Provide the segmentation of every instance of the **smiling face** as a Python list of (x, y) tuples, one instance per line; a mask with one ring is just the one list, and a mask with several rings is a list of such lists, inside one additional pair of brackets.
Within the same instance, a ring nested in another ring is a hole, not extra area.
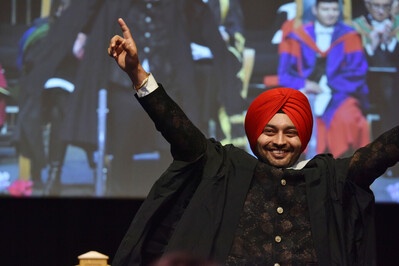
[(301, 153), (302, 144), (296, 128), (290, 118), (285, 113), (276, 113), (266, 125), (262, 134), (258, 137), (256, 149), (258, 158), (272, 165), (280, 168), (293, 166), (297, 161)]
[(321, 25), (328, 27), (335, 25), (339, 19), (340, 14), (340, 10), (339, 3), (337, 2), (319, 2), (314, 6), (312, 10), (314, 15)]

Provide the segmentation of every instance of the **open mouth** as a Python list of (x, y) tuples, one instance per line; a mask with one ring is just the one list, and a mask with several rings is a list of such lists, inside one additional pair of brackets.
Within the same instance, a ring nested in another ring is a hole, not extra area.
[(274, 157), (280, 159), (285, 157), (287, 153), (286, 151), (282, 150), (271, 150), (270, 152), (273, 156)]

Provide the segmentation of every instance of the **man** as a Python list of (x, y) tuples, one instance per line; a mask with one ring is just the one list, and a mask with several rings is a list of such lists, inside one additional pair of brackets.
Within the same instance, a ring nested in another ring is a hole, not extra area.
[(356, 151), (353, 156), (343, 159), (335, 159), (329, 155), (319, 155), (307, 163), (297, 165), (297, 161), (310, 139), (313, 119), (309, 104), (304, 94), (294, 89), (282, 88), (267, 91), (256, 98), (249, 108), (246, 116), (245, 127), (251, 148), (258, 159), (231, 145), (224, 146), (212, 139), (207, 140), (167, 94), (161, 85), (156, 83), (153, 75), (146, 72), (140, 64), (136, 46), (129, 29), (123, 20), (118, 19), (124, 36), (113, 36), (107, 52), (129, 76), (137, 93), (136, 97), (154, 122), (156, 127), (171, 145), (171, 151), (174, 161), (154, 186), (135, 217), (111, 265), (147, 265), (166, 253), (180, 251), (189, 252), (228, 265), (297, 265), (301, 264), (336, 265), (375, 265), (373, 222), (373, 210), (374, 198), (369, 186), (385, 169), (399, 161), (399, 127), (395, 127), (370, 144)]
[[(316, 153), (330, 152), (336, 157), (352, 154), (353, 151), (367, 144), (370, 140), (368, 124), (362, 112), (368, 108), (368, 88), (366, 83), (367, 63), (359, 37), (354, 29), (339, 21), (340, 13), (340, 8), (338, 0), (318, 0), (313, 7), (313, 12), (316, 20), (292, 30), (282, 42), (279, 49), (280, 57), (278, 71), (279, 83), (284, 86), (288, 86), (302, 91), (311, 99), (313, 111), (316, 117)], [(307, 157), (312, 158), (314, 153)]]
[(379, 121), (373, 122), (372, 129), (373, 136), (377, 136), (397, 123), (397, 116), (392, 110), (397, 109), (397, 104), (399, 101), (399, 47), (398, 43), (399, 37), (399, 16), (393, 14), (394, 2), (391, 0), (370, 0), (364, 2), (368, 13), (354, 19), (352, 23), (361, 36), (364, 49), (366, 53), (369, 66), (367, 80), (370, 90), (370, 98), (373, 111), (379, 115)]
[[(77, 15), (84, 12), (90, 3), (80, 3), (63, 0), (54, 5), (54, 10), (49, 17), (36, 19), (33, 24), (21, 37), (18, 63), (21, 73), (18, 84), (19, 88), (18, 103), (19, 108), (17, 124), (13, 133), (13, 140), (18, 153), (19, 176), (8, 189), (11, 196), (29, 196), (33, 194), (58, 195), (61, 191), (61, 174), (66, 153), (67, 145), (61, 138), (61, 134), (64, 129), (64, 119), (68, 109), (69, 101), (74, 88), (76, 70), (80, 60), (72, 54), (73, 43), (77, 34), (85, 23), (86, 17)], [(43, 124), (50, 124), (49, 146), (46, 150), (43, 136)], [(49, 165), (46, 185), (42, 183), (41, 169)]]

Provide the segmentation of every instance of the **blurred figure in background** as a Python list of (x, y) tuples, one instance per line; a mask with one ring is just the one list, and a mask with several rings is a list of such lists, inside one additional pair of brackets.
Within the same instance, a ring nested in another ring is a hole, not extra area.
[(399, 16), (391, 14), (394, 8), (392, 0), (368, 0), (364, 2), (368, 13), (354, 19), (353, 24), (356, 29), (361, 35), (365, 52), (366, 52), (369, 66), (368, 78), (368, 82), (370, 89), (370, 98), (372, 101), (374, 109), (380, 116), (380, 121), (373, 126), (373, 135), (376, 136), (397, 122), (397, 117), (393, 111), (396, 107), (396, 105), (399, 101), (399, 74), (398, 70), (399, 66), (399, 47), (398, 43), (399, 35)]
[[(392, 111), (398, 109), (397, 104), (399, 100), (399, 47), (398, 43), (399, 37), (399, 16), (396, 12), (397, 7), (395, 1), (391, 0), (364, 0), (367, 13), (353, 20), (353, 25), (362, 37), (362, 42), (369, 66), (367, 76), (367, 80), (370, 90), (370, 98), (372, 111), (379, 115), (379, 119), (372, 122), (372, 136), (376, 137), (386, 130), (397, 124), (398, 119), (395, 111)], [(388, 175), (399, 175), (399, 169), (397, 165), (395, 172)]]
[[(13, 182), (9, 188), (9, 193), (14, 196), (28, 196), (32, 194), (32, 186), (40, 193), (55, 195), (59, 193), (61, 172), (66, 152), (66, 144), (61, 138), (61, 134), (64, 118), (67, 111), (69, 98), (75, 87), (74, 80), (79, 60), (72, 53), (73, 44), (77, 34), (87, 17), (78, 15), (78, 11), (86, 10), (86, 4), (65, 0), (54, 2), (50, 16), (37, 19), (21, 38), (19, 50), (20, 54), (18, 61), (21, 71), (19, 83), (19, 95), (18, 100), (19, 110), (14, 140), (19, 158), (19, 178)], [(43, 133), (44, 125), (49, 125), (49, 144), (47, 155)], [(40, 171), (49, 164), (49, 170), (45, 186)]]
[[(241, 94), (243, 87), (243, 82), (245, 73), (243, 69), (243, 54), (245, 46), (244, 27), (244, 20), (240, 2), (237, 0), (203, 0), (209, 7), (213, 14), (221, 36), (224, 41), (228, 51), (225, 58), (223, 65), (222, 73), (217, 71), (218, 64), (214, 60), (214, 56), (210, 48), (196, 43), (191, 43), (193, 58), (197, 70), (196, 77), (196, 84), (200, 88), (202, 97), (203, 129), (208, 128), (208, 135), (217, 138), (223, 138), (226, 143), (234, 143), (239, 146), (245, 146), (246, 142), (245, 133), (243, 130), (243, 112), (246, 108), (246, 104)], [(226, 83), (222, 87), (218, 83), (221, 74), (225, 76)]]
[(366, 83), (367, 63), (359, 37), (354, 29), (339, 21), (340, 11), (339, 0), (318, 0), (313, 7), (313, 12), (316, 20), (294, 29), (290, 31), (280, 45), (280, 59), (278, 71), (280, 85), (290, 86), (303, 92), (309, 97), (316, 120), (316, 147), (312, 150), (312, 139), (309, 145), (306, 157), (311, 158), (317, 153), (330, 152), (336, 157), (344, 156), (365, 145), (370, 141), (368, 123), (363, 113), (368, 107), (368, 88)]

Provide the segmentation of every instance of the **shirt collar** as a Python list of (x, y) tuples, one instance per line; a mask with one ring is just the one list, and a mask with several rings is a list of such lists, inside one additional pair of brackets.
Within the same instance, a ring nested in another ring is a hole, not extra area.
[(327, 27), (323, 25), (317, 21), (315, 21), (315, 33), (318, 34), (332, 34), (334, 30), (334, 26), (331, 26)]

